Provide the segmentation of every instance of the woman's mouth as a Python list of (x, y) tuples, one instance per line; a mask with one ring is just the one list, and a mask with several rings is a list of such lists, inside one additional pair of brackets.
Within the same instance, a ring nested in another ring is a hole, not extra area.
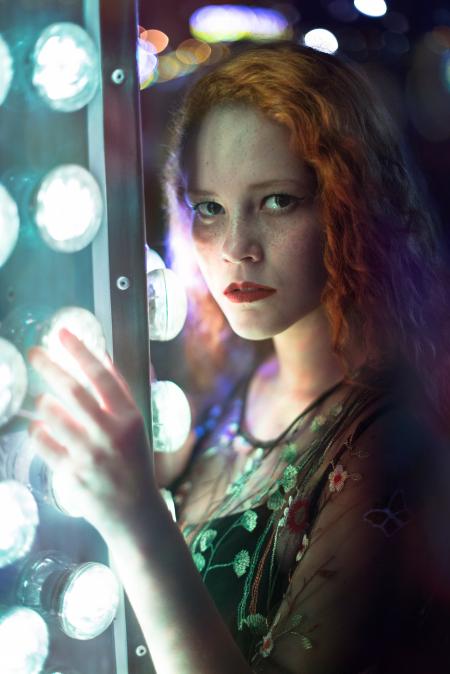
[(255, 284), (251, 282), (243, 282), (241, 283), (232, 283), (225, 289), (224, 294), (231, 302), (236, 303), (253, 302), (264, 299), (276, 292), (276, 289), (266, 286)]

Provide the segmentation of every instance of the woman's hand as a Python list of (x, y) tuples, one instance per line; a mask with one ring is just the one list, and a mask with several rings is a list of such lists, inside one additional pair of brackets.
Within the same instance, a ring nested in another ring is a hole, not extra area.
[(92, 387), (92, 393), (52, 360), (44, 349), (35, 346), (29, 353), (29, 361), (55, 393), (44, 393), (35, 403), (40, 420), (30, 423), (29, 432), (37, 451), (53, 471), (64, 470), (78, 495), (81, 512), (100, 532), (107, 539), (127, 529), (138, 528), (152, 504), (160, 502), (153, 469), (153, 462), (144, 422), (126, 383), (110, 361), (102, 363), (69, 331), (61, 330), (59, 334), (62, 344), (76, 361)]

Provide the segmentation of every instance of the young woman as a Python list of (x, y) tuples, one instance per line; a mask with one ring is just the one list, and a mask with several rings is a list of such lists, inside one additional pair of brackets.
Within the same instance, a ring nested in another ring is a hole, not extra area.
[[(388, 115), (361, 74), (338, 58), (287, 42), (245, 50), (199, 80), (189, 92), (175, 121), (165, 177), (174, 267), (181, 240), (183, 261), (191, 257), (198, 274), (190, 284), (191, 316), (186, 331), (189, 357), (196, 380), (196, 399), (211, 398), (186, 445), (174, 457), (151, 457), (143, 422), (125, 382), (112, 364), (102, 366), (75, 337), (62, 330), (61, 339), (92, 381), (102, 405), (50, 360), (42, 349), (33, 349), (29, 359), (56, 391), (39, 399), (40, 420), (29, 429), (39, 451), (51, 467), (68, 470), (84, 504), (84, 514), (104, 536), (144, 632), (157, 673), (231, 674), (244, 673), (333, 674), (448, 671), (443, 616), (450, 596), (448, 537), (446, 533), (448, 457), (444, 441), (448, 428), (448, 290), (433, 222), (419, 197)], [(178, 504), (177, 523), (173, 523), (158, 490), (169, 484)], [(234, 378), (233, 386), (220, 397), (223, 374)]]

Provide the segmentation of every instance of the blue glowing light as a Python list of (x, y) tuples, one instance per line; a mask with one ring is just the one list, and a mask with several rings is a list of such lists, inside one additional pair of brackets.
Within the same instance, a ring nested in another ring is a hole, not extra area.
[(387, 11), (387, 6), (384, 0), (354, 0), (354, 5), (357, 10), (361, 13), (371, 17), (380, 17), (385, 15)]
[(0, 34), (0, 105), (2, 105), (8, 95), (13, 77), (13, 60), (8, 45)]
[(20, 221), (18, 209), (17, 205), (4, 186), (0, 184), (0, 267), (7, 261), (15, 247), (19, 236)]
[(205, 6), (195, 11), (190, 18), (190, 26), (191, 32), (194, 37), (207, 42), (234, 41), (244, 39), (263, 40), (280, 38), (286, 35), (289, 25), (288, 19), (280, 12), (270, 9), (232, 5), (220, 5), (216, 6)]
[(34, 66), (32, 81), (38, 92), (50, 107), (56, 110), (67, 112), (78, 110), (90, 102), (96, 93), (99, 83), (100, 68), (97, 49), (90, 37), (82, 27), (76, 24), (68, 22), (50, 24), (42, 33), (36, 43), (33, 54)]
[(37, 505), (35, 500), (30, 491), (23, 485), (13, 480), (0, 481), (0, 513), (7, 513), (7, 516), (3, 516), (0, 521), (0, 568), (10, 565), (25, 556), (29, 551), (34, 541), (37, 526), (39, 521)]
[(23, 607), (0, 608), (0, 671), (4, 674), (39, 674), (48, 655), (49, 649), (49, 635), (47, 626), (43, 618), (32, 609)]
[(27, 368), (24, 359), (16, 347), (6, 339), (0, 338), (0, 427), (10, 421), (18, 412), (26, 395), (28, 384)]

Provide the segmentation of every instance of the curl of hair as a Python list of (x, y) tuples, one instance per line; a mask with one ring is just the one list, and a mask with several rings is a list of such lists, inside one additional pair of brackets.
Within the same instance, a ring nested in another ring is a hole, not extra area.
[[(245, 50), (232, 57), (198, 80), (187, 94), (172, 123), (168, 157), (163, 177), (169, 226), (168, 246), (174, 269), (180, 257), (193, 259), (190, 237), (190, 215), (185, 206), (181, 162), (183, 149), (190, 134), (212, 107), (234, 104), (251, 105), (290, 130), (291, 146), (315, 172), (324, 234), (324, 262), (329, 275), (321, 298), (331, 325), (333, 350), (341, 359), (349, 374), (348, 347), (354, 337), (371, 353), (374, 366), (402, 362), (418, 374), (428, 398), (445, 428), (449, 428), (450, 376), (449, 279), (439, 240), (438, 224), (420, 190), (399, 139), (400, 135), (382, 103), (363, 74), (354, 66), (332, 55), (287, 42), (279, 42)], [(234, 352), (241, 359), (245, 343), (232, 334), (221, 311), (200, 279), (198, 271), (195, 283), (187, 279), (191, 303), (190, 319), (186, 329), (187, 356), (199, 388), (211, 386), (215, 376)], [(266, 355), (271, 347), (266, 343), (254, 343), (259, 356)]]

